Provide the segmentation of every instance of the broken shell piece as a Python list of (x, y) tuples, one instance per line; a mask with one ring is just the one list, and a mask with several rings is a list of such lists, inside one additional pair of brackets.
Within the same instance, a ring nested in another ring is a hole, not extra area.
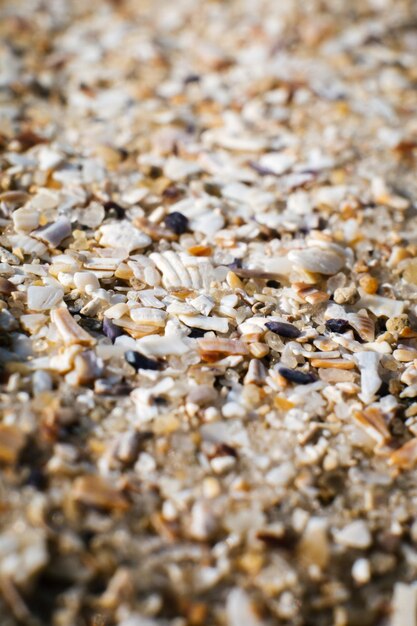
[(347, 314), (346, 318), (349, 324), (359, 335), (364, 341), (370, 342), (374, 341), (375, 337), (375, 325), (374, 323), (365, 312), (360, 312), (358, 313), (351, 313)]
[(32, 236), (46, 243), (55, 248), (65, 239), (71, 235), (72, 231), (70, 221), (66, 217), (62, 216), (57, 219), (57, 220), (42, 227), (31, 233)]
[(216, 317), (217, 316), (210, 317), (206, 317), (202, 315), (193, 316), (191, 315), (179, 315), (179, 319), (186, 325), (193, 328), (198, 328), (207, 331), (213, 331), (221, 333), (226, 333), (228, 330), (229, 324), (226, 318)]
[(20, 318), (20, 323), (23, 329), (32, 334), (38, 332), (45, 324), (48, 318), (45, 314), (37, 313), (39, 314), (32, 314), (22, 315)]
[(39, 219), (40, 215), (38, 210), (28, 207), (22, 207), (13, 212), (12, 217), (14, 227), (17, 232), (29, 232), (37, 228), (39, 224)]
[(257, 359), (251, 359), (249, 363), (247, 374), (245, 376), (244, 380), (244, 384), (252, 384), (261, 385), (265, 382), (267, 374), (267, 370), (261, 361)]
[(359, 367), (361, 375), (361, 392), (360, 397), (366, 404), (370, 403), (375, 399), (375, 395), (382, 383), (382, 381), (378, 373), (378, 367), (382, 355), (375, 352), (367, 351), (362, 352), (356, 352), (353, 357)]
[(372, 313), (378, 317), (381, 316), (385, 316), (390, 318), (399, 316), (404, 312), (405, 302), (373, 294), (367, 294), (362, 290), (360, 288), (359, 293), (361, 297), (357, 304), (361, 308), (369, 309)]
[(56, 308), (51, 311), (51, 321), (55, 324), (59, 334), (64, 342), (65, 345), (79, 344), (84, 345), (92, 345), (95, 343), (95, 339), (79, 326), (66, 308)]
[(151, 238), (146, 234), (137, 229), (128, 220), (123, 220), (116, 223), (102, 225), (99, 229), (99, 232), (101, 236), (99, 241), (101, 246), (107, 246), (113, 248), (121, 248), (125, 250), (129, 253), (135, 250), (147, 247), (151, 242)]
[(122, 493), (99, 476), (90, 475), (77, 478), (74, 482), (72, 490), (72, 496), (78, 502), (86, 506), (90, 506), (109, 510), (114, 509), (123, 511), (127, 509), (129, 505), (128, 501)]
[(165, 336), (153, 335), (138, 339), (136, 343), (138, 350), (148, 356), (161, 356), (174, 355), (181, 356), (189, 351), (189, 347), (180, 336)]
[(9, 240), (12, 245), (14, 250), (21, 250), (22, 254), (38, 257), (42, 257), (47, 251), (47, 247), (43, 243), (28, 235), (24, 234), (19, 234), (15, 235), (10, 235)]
[(143, 307), (141, 308), (132, 308), (130, 311), (130, 316), (133, 321), (138, 323), (144, 325), (161, 328), (165, 328), (167, 313), (159, 309), (155, 309), (147, 307)]
[(244, 355), (248, 354), (248, 348), (242, 341), (230, 339), (224, 339), (218, 338), (214, 339), (208, 338), (210, 339), (201, 339), (197, 340), (198, 344), (198, 348), (201, 355), (205, 360), (217, 360), (228, 355)]
[(332, 250), (327, 250), (317, 247), (313, 247), (302, 250), (293, 250), (289, 252), (288, 259), (304, 270), (309, 272), (318, 273), (326, 275), (332, 275), (337, 273), (344, 267), (346, 259), (343, 255)]
[(153, 253), (148, 256), (155, 264), (162, 275), (162, 284), (167, 288), (183, 287), (196, 289), (209, 288), (211, 283), (214, 279), (214, 269), (211, 263), (203, 257), (195, 257), (183, 254), (180, 255), (172, 251), (168, 251), (163, 253)]
[(372, 544), (372, 538), (369, 529), (365, 521), (361, 520), (355, 520), (340, 530), (336, 531), (334, 534), (335, 542), (346, 547), (361, 549), (366, 549)]
[(74, 362), (75, 368), (73, 372), (75, 376), (70, 382), (80, 385), (88, 384), (101, 376), (103, 369), (103, 364), (102, 360), (98, 358), (92, 350), (88, 350), (76, 355)]
[(369, 407), (362, 412), (356, 411), (353, 413), (353, 417), (356, 422), (376, 441), (378, 445), (382, 445), (391, 440), (391, 435), (386, 424), (384, 417), (380, 410), (375, 407)]
[(416, 465), (417, 461), (417, 438), (413, 438), (395, 451), (391, 453), (389, 460), (389, 465), (394, 465), (401, 469), (410, 469)]
[(269, 172), (273, 174), (278, 176), (284, 173), (290, 169), (294, 164), (296, 162), (296, 158), (292, 155), (284, 152), (273, 152), (264, 154), (259, 160), (259, 165), (265, 172)]
[(47, 286), (29, 286), (27, 292), (27, 306), (29, 310), (38, 311), (48, 310), (59, 304), (62, 300), (64, 293), (62, 288), (54, 285)]

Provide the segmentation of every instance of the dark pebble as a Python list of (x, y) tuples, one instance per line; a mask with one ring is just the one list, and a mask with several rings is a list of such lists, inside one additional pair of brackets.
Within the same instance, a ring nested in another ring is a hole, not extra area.
[(102, 329), (102, 324), (100, 321), (93, 318), (85, 317), (81, 317), (81, 318), (78, 323), (83, 328), (88, 331), (96, 332), (100, 332)]
[(174, 232), (175, 234), (180, 235), (184, 233), (188, 230), (188, 224), (189, 226), (188, 218), (179, 212), (173, 212), (168, 214), (165, 220), (165, 226), (170, 230)]
[(330, 319), (326, 321), (325, 325), (327, 330), (332, 331), (330, 332), (342, 333), (346, 332), (350, 327), (349, 323), (347, 320), (341, 319)]
[(30, 472), (26, 482), (26, 484), (33, 487), (38, 490), (42, 490), (46, 488), (47, 484), (47, 480), (46, 477), (40, 469), (33, 468)]
[(270, 288), (274, 288), (276, 289), (281, 287), (279, 286), (281, 286), (279, 282), (273, 279), (271, 279), (266, 281), (266, 286)]
[(196, 83), (200, 81), (200, 76), (197, 74), (188, 74), (184, 79), (184, 84), (187, 85), (192, 83)]
[(196, 328), (192, 328), (188, 336), (191, 338), (200, 338), (204, 337), (206, 331)]
[(102, 327), (103, 333), (114, 343), (115, 339), (120, 336), (124, 334), (122, 328), (114, 324), (111, 320), (104, 316)]
[(125, 359), (129, 365), (130, 365), (137, 371), (140, 369), (156, 370), (160, 370), (163, 366), (161, 362), (147, 357), (136, 351), (130, 350), (125, 353)]
[(280, 322), (276, 321), (272, 321), (265, 324), (266, 328), (272, 332), (286, 338), (290, 338), (294, 339), (297, 338), (301, 335), (301, 331), (295, 326), (289, 323)]
[(109, 216), (113, 216), (117, 218), (118, 219), (123, 219), (125, 216), (125, 208), (113, 201), (108, 201), (103, 204), (105, 211)]
[(242, 259), (236, 258), (235, 258), (232, 263), (231, 262), (228, 266), (231, 270), (240, 269), (242, 268)]
[(299, 370), (294, 370), (286, 367), (282, 367), (278, 369), (279, 374), (287, 380), (294, 383), (299, 384), (309, 384), (315, 382), (317, 379), (313, 374), (309, 373), (305, 373)]

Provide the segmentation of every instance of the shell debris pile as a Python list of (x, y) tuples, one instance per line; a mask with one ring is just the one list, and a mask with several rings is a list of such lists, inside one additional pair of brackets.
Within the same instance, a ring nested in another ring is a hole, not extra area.
[(417, 94), (417, 5), (411, 0), (285, 1), (269, 0), (109, 0), (71, 1), (5, 0), (0, 11), (0, 626), (416, 626), (417, 530)]

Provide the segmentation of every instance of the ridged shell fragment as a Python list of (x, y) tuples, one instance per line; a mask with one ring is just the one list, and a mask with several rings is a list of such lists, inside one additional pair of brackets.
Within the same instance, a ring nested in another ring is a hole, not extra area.
[(134, 308), (130, 309), (130, 316), (133, 321), (141, 324), (163, 328), (165, 325), (167, 316), (166, 312), (159, 309), (155, 309), (147, 307), (143, 307), (141, 308)]
[(354, 328), (361, 338), (365, 341), (370, 342), (374, 341), (375, 337), (375, 325), (372, 319), (370, 319), (366, 312), (360, 312), (358, 313), (350, 313), (346, 315), (346, 318), (352, 328)]
[(180, 254), (172, 251), (168, 251), (163, 253), (153, 253), (148, 256), (155, 264), (162, 275), (162, 284), (168, 289), (179, 287), (183, 287), (197, 289), (208, 289), (214, 277), (213, 267), (211, 263), (203, 257), (194, 257), (190, 255)]

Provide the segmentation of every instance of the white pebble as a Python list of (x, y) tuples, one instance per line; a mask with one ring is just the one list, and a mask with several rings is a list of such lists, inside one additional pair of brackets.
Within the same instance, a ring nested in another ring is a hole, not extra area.
[(77, 272), (74, 275), (74, 283), (76, 287), (80, 292), (84, 293), (88, 292), (90, 293), (95, 290), (100, 288), (100, 284), (98, 279), (94, 273), (87, 271)]
[(368, 559), (364, 558), (360, 558), (355, 561), (352, 567), (352, 576), (356, 583), (362, 585), (360, 584), (365, 584), (369, 582), (371, 576), (371, 572), (370, 563)]

